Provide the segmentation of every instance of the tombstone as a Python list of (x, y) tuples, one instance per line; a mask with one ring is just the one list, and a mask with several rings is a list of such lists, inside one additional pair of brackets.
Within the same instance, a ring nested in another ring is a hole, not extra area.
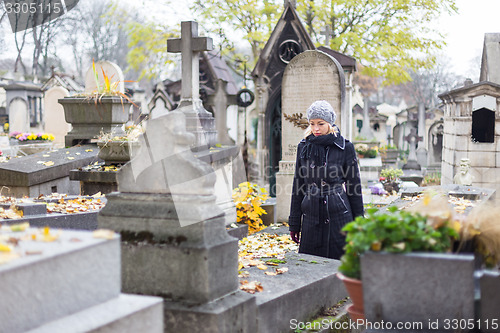
[(10, 103), (8, 108), (9, 112), (9, 131), (12, 132), (16, 131), (21, 132), (30, 132), (30, 120), (28, 106), (25, 100), (20, 98), (14, 98)]
[(64, 109), (61, 104), (57, 103), (59, 99), (69, 96), (68, 90), (59, 86), (55, 86), (45, 92), (44, 101), (45, 116), (44, 127), (44, 131), (47, 133), (51, 133), (55, 136), (54, 144), (58, 147), (64, 147), (64, 139), (66, 135), (71, 129), (71, 125), (65, 121), (64, 113)]
[(111, 234), (108, 239), (98, 238), (92, 233), (79, 231), (49, 231), (49, 235), (58, 237), (56, 241), (45, 242), (42, 229), (30, 228), (22, 232), (10, 232), (2, 228), (2, 235), (16, 239), (22, 239), (11, 252), (0, 252), (2, 262), (10, 253), (14, 258), (0, 266), (0, 291), (2, 298), (0, 305), (0, 332), (24, 332), (145, 332), (163, 333), (162, 312), (162, 298), (148, 296), (128, 295), (121, 293), (120, 268), (120, 242), (118, 234)]
[(276, 210), (278, 221), (288, 221), (290, 207), (291, 191), (295, 169), (296, 153), (298, 144), (304, 136), (304, 131), (308, 124), (306, 116), (306, 110), (315, 100), (326, 100), (332, 105), (337, 115), (336, 125), (340, 128), (345, 115), (342, 114), (344, 98), (344, 74), (341, 66), (334, 58), (320, 51), (305, 51), (292, 59), (286, 68), (283, 76), (282, 89), (282, 117), (281, 121), (282, 127), (282, 158), (279, 164), (279, 171), (276, 176), (276, 195), (277, 203)]
[(237, 240), (226, 233), (223, 211), (215, 204), (214, 185), (216, 176), (212, 168), (195, 157), (190, 148), (195, 138), (193, 134), (186, 131), (186, 115), (179, 111), (173, 111), (168, 114), (150, 121), (144, 134), (140, 137), (141, 149), (135, 157), (118, 172), (118, 192), (108, 194), (106, 207), (102, 209), (98, 218), (99, 227), (114, 230), (122, 234), (122, 269), (123, 291), (133, 293), (162, 296), (164, 300), (164, 316), (166, 329), (171, 332), (196, 331), (203, 327), (204, 332), (255, 332), (255, 298), (238, 290), (237, 270), (238, 266)]
[(416, 145), (424, 139), (420, 136), (418, 136), (416, 130), (412, 127), (410, 134), (406, 135), (404, 139), (409, 145), (409, 153), (407, 163), (403, 166), (403, 170), (407, 169), (414, 170), (421, 170), (421, 165), (417, 162)]
[[(95, 63), (95, 67), (98, 77), (98, 82), (101, 89), (104, 85), (104, 80), (103, 71), (110, 80), (111, 84), (118, 82), (117, 89), (119, 92), (124, 93), (125, 91), (124, 80), (124, 76), (122, 71), (119, 66), (112, 62), (108, 61), (99, 61)], [(98, 90), (96, 83), (93, 67), (90, 67), (87, 71), (85, 75), (85, 93), (97, 92)]]
[[(363, 291), (365, 318), (369, 322), (375, 323), (379, 322), (392, 323), (394, 329), (397, 322), (408, 323), (422, 323), (423, 326), (417, 329), (428, 332), (437, 329), (444, 329), (446, 324), (445, 320), (457, 319), (467, 322), (474, 320), (474, 299), (475, 295), (474, 276), (474, 255), (468, 255), (429, 253), (386, 254), (368, 252), (361, 257), (361, 272), (363, 279)], [(434, 327), (429, 327), (429, 323), (436, 323)], [(451, 279), (450, 272), (456, 272)]]
[(213, 43), (211, 38), (198, 36), (198, 23), (193, 21), (185, 21), (181, 23), (181, 39), (167, 39), (167, 51), (174, 53), (181, 53), (182, 57), (182, 84), (181, 99), (179, 105), (176, 109), (186, 114), (187, 127), (188, 131), (195, 134), (195, 141), (193, 144), (193, 150), (202, 150), (216, 145), (217, 135), (215, 128), (215, 120), (211, 114), (205, 110), (199, 95), (199, 52), (213, 50)]

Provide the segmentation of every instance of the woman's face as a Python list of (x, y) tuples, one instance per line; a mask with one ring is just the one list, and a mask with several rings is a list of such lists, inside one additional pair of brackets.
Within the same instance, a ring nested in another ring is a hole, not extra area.
[(330, 126), (329, 123), (322, 119), (311, 119), (309, 123), (312, 130), (312, 133), (316, 136), (324, 135), (328, 134), (330, 130)]

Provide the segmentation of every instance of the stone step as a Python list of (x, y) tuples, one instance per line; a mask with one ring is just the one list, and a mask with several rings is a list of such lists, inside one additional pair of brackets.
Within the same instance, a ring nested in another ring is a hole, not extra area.
[(122, 294), (116, 298), (60, 319), (48, 323), (29, 331), (29, 333), (54, 333), (93, 332), (106, 333), (110, 332), (123, 333), (134, 333), (138, 332), (159, 333), (163, 333), (163, 299), (156, 297), (142, 296)]
[(38, 232), (37, 239), (41, 238), (41, 230), (32, 228), (20, 233), (8, 232), (3, 229), (2, 235), (21, 239), (13, 251), (22, 256), (0, 266), (0, 332), (23, 332), (39, 326), (44, 323), (61, 318), (115, 298), (120, 294), (121, 283), (120, 258), (120, 240), (118, 234), (112, 239), (97, 239), (89, 232), (49, 230), (52, 235), (60, 232), (59, 238), (53, 242), (33, 241), (31, 235)]
[(257, 308), (257, 332), (264, 333), (291, 332), (291, 320), (306, 321), (316, 316), (321, 309), (331, 307), (348, 296), (343, 284), (336, 276), (340, 262), (336, 260), (304, 254), (292, 253), (285, 254), (286, 264), (280, 266), (289, 268), (288, 272), (275, 276), (269, 276), (256, 267), (244, 268), (250, 273), (250, 277), (240, 278), (240, 280), (257, 281), (261, 283), (264, 291), (255, 293)]

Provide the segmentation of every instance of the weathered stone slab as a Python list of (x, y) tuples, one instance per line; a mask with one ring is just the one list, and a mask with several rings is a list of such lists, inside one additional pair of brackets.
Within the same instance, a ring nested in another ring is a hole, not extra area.
[(9, 162), (0, 164), (0, 185), (8, 187), (11, 190), (5, 194), (19, 197), (24, 196), (33, 197), (37, 197), (41, 194), (50, 194), (54, 192), (73, 194), (79, 194), (79, 186), (78, 182), (71, 183), (68, 177), (70, 170), (78, 168), (89, 164), (97, 160), (98, 148), (94, 145), (85, 145), (55, 150), (12, 159)]
[(299, 321), (307, 321), (319, 312), (323, 308), (333, 306), (346, 297), (347, 293), (343, 284), (336, 276), (340, 261), (305, 254), (287, 253), (285, 257), (286, 265), (289, 269), (286, 273), (270, 277), (256, 267), (245, 268), (251, 275), (244, 280), (252, 281), (257, 279), (265, 289), (261, 292), (255, 294), (257, 305), (257, 317), (258, 333), (265, 333), (290, 332), (290, 322), (293, 318)]
[[(474, 280), (474, 257), (470, 255), (463, 255), (428, 253), (391, 254), (368, 252), (361, 257), (361, 267), (363, 282), (364, 311), (366, 320), (370, 322), (390, 322), (394, 324), (401, 322), (421, 322), (425, 325), (431, 322), (439, 321), (436, 329), (445, 329), (446, 319), (474, 319), (474, 299), (475, 295)], [(450, 277), (450, 271), (454, 273)], [(430, 328), (424, 326), (424, 330)]]
[(47, 226), (51, 228), (58, 229), (89, 230), (88, 231), (96, 230), (98, 226), (97, 218), (99, 211), (92, 211), (90, 212), (86, 212), (70, 214), (65, 214), (55, 213), (43, 215), (29, 215), (20, 219), (12, 220), (6, 220), (4, 219), (0, 220), (2, 224), (7, 225), (15, 224), (25, 222), (29, 222), (31, 227), (39, 227), (41, 228)]
[[(120, 268), (117, 262), (120, 255), (118, 235), (113, 240), (96, 239), (90, 233), (71, 231), (65, 231), (60, 234), (58, 241), (49, 243), (29, 241), (20, 241), (18, 250), (25, 256), (0, 266), (0, 293), (2, 297), (0, 304), (0, 332), (23, 332), (34, 328), (44, 323), (60, 318), (118, 297), (120, 293)], [(25, 251), (37, 252), (42, 251), (40, 255), (24, 255)], [(29, 234), (35, 231), (30, 227), (25, 233)]]
[(480, 291), (481, 295), (480, 306), (480, 319), (478, 322), (481, 324), (480, 328), (482, 332), (500, 332), (499, 314), (500, 308), (500, 273), (493, 271), (487, 271), (485, 270), (479, 280), (480, 282)]
[(145, 332), (160, 333), (164, 332), (163, 323), (163, 315), (162, 302), (162, 298), (122, 294), (120, 296), (111, 300), (55, 321), (46, 324), (29, 331), (29, 333), (66, 333), (70, 332), (129, 333)]

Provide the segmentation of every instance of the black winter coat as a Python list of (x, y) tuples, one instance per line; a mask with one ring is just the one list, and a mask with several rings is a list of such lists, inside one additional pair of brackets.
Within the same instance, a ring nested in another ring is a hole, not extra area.
[(291, 202), (291, 207), (289, 219), (289, 231), (301, 232), (299, 252), (331, 258), (338, 259), (342, 256), (345, 243), (345, 236), (340, 232), (343, 226), (364, 213), (358, 164), (354, 147), (352, 143), (338, 134), (330, 144), (321, 147), (324, 154), (325, 166), (315, 166), (312, 158), (304, 157), (302, 151), (306, 145), (306, 138), (300, 142), (297, 149), (297, 157)]

